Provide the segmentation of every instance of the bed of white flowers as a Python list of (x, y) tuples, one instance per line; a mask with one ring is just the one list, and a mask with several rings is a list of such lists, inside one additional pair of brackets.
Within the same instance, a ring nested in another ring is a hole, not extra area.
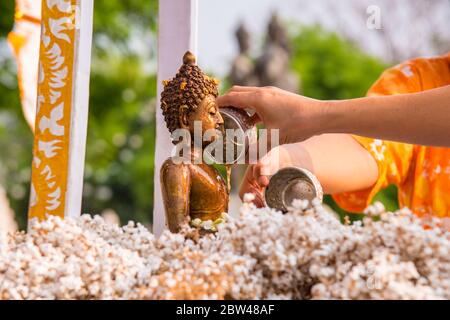
[(218, 226), (217, 234), (199, 237), (197, 229), (185, 229), (182, 234), (164, 233), (158, 240), (142, 225), (131, 222), (122, 227), (107, 223), (99, 216), (84, 215), (76, 220), (50, 217), (44, 222), (33, 221), (28, 232), (0, 236), (0, 299), (248, 299), (450, 299), (450, 233), (439, 227), (439, 220), (432, 220), (425, 229), (421, 221), (405, 209), (393, 213), (385, 212), (380, 205), (369, 208), (367, 218), (361, 223), (343, 225), (317, 202), (312, 209), (305, 209), (305, 203), (299, 201), (289, 213), (284, 215), (266, 208), (258, 209), (248, 203), (244, 204), (238, 217)]

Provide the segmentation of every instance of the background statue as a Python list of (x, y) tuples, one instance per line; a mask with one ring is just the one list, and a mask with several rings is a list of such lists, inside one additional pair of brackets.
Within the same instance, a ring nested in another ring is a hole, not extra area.
[(276, 13), (274, 13), (269, 21), (267, 29), (267, 37), (261, 55), (256, 58), (254, 63), (250, 55), (251, 40), (250, 35), (244, 24), (240, 24), (235, 34), (239, 47), (239, 53), (233, 61), (229, 77), (231, 84), (235, 85), (250, 86), (275, 86), (288, 91), (296, 93), (300, 93), (300, 80), (298, 76), (290, 70), (291, 46), (287, 33), (280, 21)]
[(274, 12), (268, 25), (268, 36), (262, 54), (256, 61), (255, 72), (259, 80), (259, 86), (275, 86), (294, 93), (299, 93), (300, 80), (297, 75), (290, 71), (290, 64), (291, 50), (286, 31), (279, 21), (278, 17)]
[(238, 42), (239, 48), (239, 53), (233, 61), (229, 77), (232, 83), (236, 85), (251, 86), (257, 86), (259, 82), (257, 77), (254, 72), (254, 67), (252, 59), (249, 55), (250, 45), (250, 35), (248, 31), (243, 23), (241, 23), (235, 33)]

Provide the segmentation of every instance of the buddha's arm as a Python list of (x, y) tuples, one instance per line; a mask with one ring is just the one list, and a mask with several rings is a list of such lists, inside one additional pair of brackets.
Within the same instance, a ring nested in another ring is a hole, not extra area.
[(184, 165), (177, 165), (165, 163), (161, 168), (161, 188), (165, 209), (167, 225), (168, 225), (170, 231), (175, 233), (180, 231), (182, 225), (187, 224), (189, 220), (189, 206), (190, 184), (190, 176), (189, 169)]

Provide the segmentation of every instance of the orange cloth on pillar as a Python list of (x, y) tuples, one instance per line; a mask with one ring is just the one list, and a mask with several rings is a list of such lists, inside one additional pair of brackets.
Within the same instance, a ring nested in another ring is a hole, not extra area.
[(41, 24), (41, 0), (16, 0), (15, 15), (15, 22), (13, 31), (8, 34), (8, 41), (12, 48), (15, 56), (18, 68), (18, 79), (22, 108), (26, 121), (34, 132), (36, 114), (38, 73)]
[[(344, 209), (354, 212), (360, 212), (370, 203), (377, 192), (391, 184), (398, 186), (398, 198), (400, 207), (408, 207), (417, 215), (423, 217), (435, 216), (440, 217), (450, 217), (450, 148), (429, 147), (354, 136), (357, 141), (372, 154), (378, 165), (379, 175), (377, 182), (371, 188), (354, 192), (349, 192), (333, 195), (334, 200)], [(443, 56), (429, 59), (421, 58), (408, 61), (385, 71), (378, 80), (370, 89), (367, 95), (372, 96), (412, 93), (423, 91), (443, 86), (450, 85), (450, 53)], [(404, 114), (406, 122), (409, 114)]]

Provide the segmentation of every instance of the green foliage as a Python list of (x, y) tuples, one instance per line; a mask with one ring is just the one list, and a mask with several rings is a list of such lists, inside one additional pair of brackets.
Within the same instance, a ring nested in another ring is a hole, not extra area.
[(6, 37), (7, 34), (11, 29), (13, 25), (14, 17), (14, 10), (15, 4), (14, 0), (4, 0), (0, 2), (0, 38), (5, 37)]
[(98, 66), (93, 68), (91, 83), (97, 90), (91, 92), (88, 138), (83, 209), (88, 212), (99, 212), (108, 207), (113, 209), (120, 213), (122, 220), (134, 219), (145, 222), (151, 222), (153, 187), (154, 125), (154, 101), (156, 81), (155, 77), (143, 74), (139, 61), (131, 58), (114, 59), (103, 63), (110, 68), (106, 70), (98, 70)]
[(6, 37), (13, 25), (14, 11), (15, 4), (13, 0), (0, 1), (0, 151), (0, 183), (6, 190), (12, 206), (15, 212), (24, 212), (25, 214), (18, 215), (19, 223), (24, 227), (28, 203), (29, 186), (32, 143), (33, 139), (32, 134), (25, 121), (21, 110), (18, 89), (16, 74), (16, 67), (6, 43)]
[(143, 0), (129, 0), (125, 1), (117, 0), (109, 0), (107, 1), (95, 1), (94, 22), (95, 37), (105, 35), (113, 41), (118, 42), (124, 42), (137, 30), (142, 30), (146, 29), (156, 31), (157, 6), (158, 6), (157, 0), (151, 0), (147, 1)]
[[(20, 109), (14, 110), (15, 109), (3, 110), (3, 102), (0, 106), (0, 151), (0, 180), (1, 184), (7, 192), (10, 204), (17, 214), (16, 218), (23, 228), (26, 224), (26, 216), (28, 204), (30, 185), (31, 166), (32, 152), (33, 136), (24, 119)], [(2, 93), (0, 88), (0, 98)], [(19, 103), (17, 100), (13, 103)]]
[(296, 34), (293, 37), (293, 53), (292, 68), (301, 76), (302, 82), (302, 92), (307, 96), (319, 99), (346, 99), (364, 96), (369, 88), (387, 66), (379, 60), (369, 55), (348, 41), (339, 36), (335, 33), (326, 31), (317, 26), (313, 27), (299, 27)]

